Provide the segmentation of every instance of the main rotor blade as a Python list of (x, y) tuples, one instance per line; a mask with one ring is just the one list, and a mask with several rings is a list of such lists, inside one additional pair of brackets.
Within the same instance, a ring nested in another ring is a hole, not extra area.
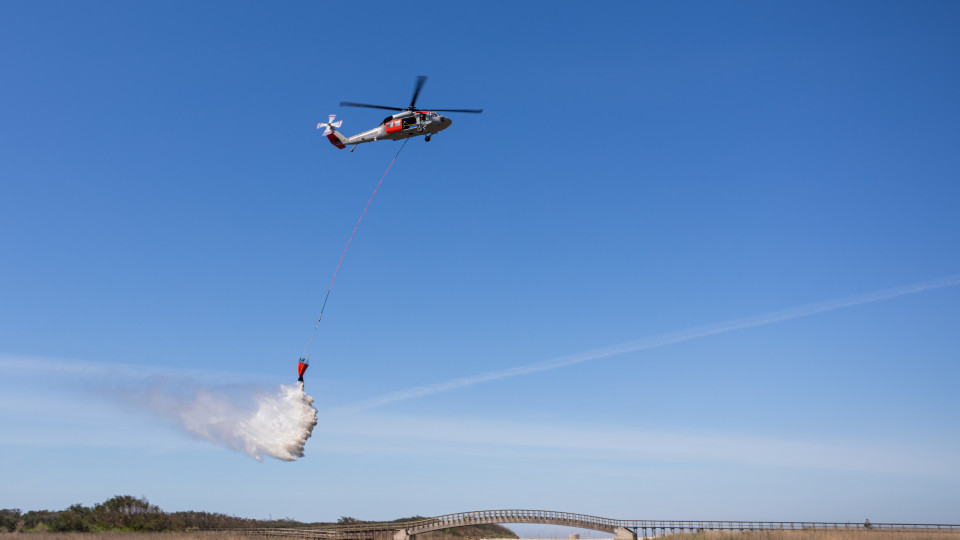
[(427, 109), (431, 111), (442, 112), (449, 112), (470, 113), (482, 113), (484, 109)]
[(341, 101), (340, 106), (362, 107), (369, 108), (382, 109), (396, 111), (400, 111), (407, 110), (401, 108), (385, 106), (376, 105), (352, 102)]
[(415, 104), (422, 87), (427, 79), (427, 76), (421, 76), (423, 75), (417, 77), (417, 78), (413, 95), (409, 109), (411, 110), (415, 109)]

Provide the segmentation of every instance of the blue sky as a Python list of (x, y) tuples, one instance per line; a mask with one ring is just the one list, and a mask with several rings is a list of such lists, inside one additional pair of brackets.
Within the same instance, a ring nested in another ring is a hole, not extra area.
[[(57, 509), (129, 492), (170, 510), (199, 509), (253, 517), (389, 519), (491, 508), (544, 508), (628, 519), (738, 519), (960, 522), (958, 355), (960, 348), (960, 241), (958, 4), (947, 2), (849, 2), (411, 3), (97, 2), (13, 2), (0, 5), (0, 125), (0, 462), (5, 463), (0, 507)], [(339, 152), (314, 127), (335, 112), (348, 136), (376, 125), (383, 112), (337, 107), (341, 99), (404, 106), (420, 74), (430, 76), (417, 104), (426, 108), (485, 108), (482, 115), (451, 114), (453, 126), (427, 142), (411, 140), (386, 178), (344, 260), (313, 350), (307, 385), (321, 416), (301, 462), (262, 462), (190, 437), (168, 422), (125, 406), (115, 395), (152, 377), (242, 388), (290, 383), (348, 234), (400, 143), (384, 142)], [(709, 335), (364, 407), (385, 396), (643, 340), (858, 295), (874, 300)], [(918, 283), (935, 284), (890, 297), (881, 292)]]

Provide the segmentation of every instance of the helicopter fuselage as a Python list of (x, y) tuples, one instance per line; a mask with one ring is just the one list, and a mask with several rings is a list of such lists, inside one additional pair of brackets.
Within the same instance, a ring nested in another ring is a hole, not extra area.
[(423, 111), (403, 111), (387, 118), (377, 127), (337, 142), (346, 145), (354, 145), (387, 139), (392, 140), (399, 140), (422, 135), (431, 135), (447, 128), (452, 124), (452, 120), (435, 112)]

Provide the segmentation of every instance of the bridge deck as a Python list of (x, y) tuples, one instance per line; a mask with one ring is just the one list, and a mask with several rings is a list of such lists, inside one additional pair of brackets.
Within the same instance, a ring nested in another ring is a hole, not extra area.
[(928, 524), (785, 521), (717, 521), (621, 520), (574, 513), (539, 510), (481, 510), (399, 522), (387, 522), (351, 524), (339, 524), (316, 528), (287, 528), (247, 529), (246, 533), (264, 536), (310, 538), (321, 540), (369, 540), (377, 533), (403, 531), (409, 535), (470, 525), (535, 523), (574, 527), (612, 533), (619, 528), (628, 529), (642, 536), (669, 533), (712, 531), (813, 530), (893, 530), (960, 531), (960, 524)]

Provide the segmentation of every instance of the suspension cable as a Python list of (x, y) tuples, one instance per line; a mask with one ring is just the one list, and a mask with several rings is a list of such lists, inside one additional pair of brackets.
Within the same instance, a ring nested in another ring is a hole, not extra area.
[(318, 328), (327, 304), (329, 297), (343, 261), (352, 240), (357, 231), (362, 220), (367, 210), (371, 204), (379, 188), (389, 171), (409, 140), (409, 138), (407, 138), (390, 163), (374, 190), (362, 212), (347, 242), (332, 278), (326, 294), (316, 323), (312, 334), (303, 351), (302, 358), (306, 358), (308, 352), (318, 332)]

